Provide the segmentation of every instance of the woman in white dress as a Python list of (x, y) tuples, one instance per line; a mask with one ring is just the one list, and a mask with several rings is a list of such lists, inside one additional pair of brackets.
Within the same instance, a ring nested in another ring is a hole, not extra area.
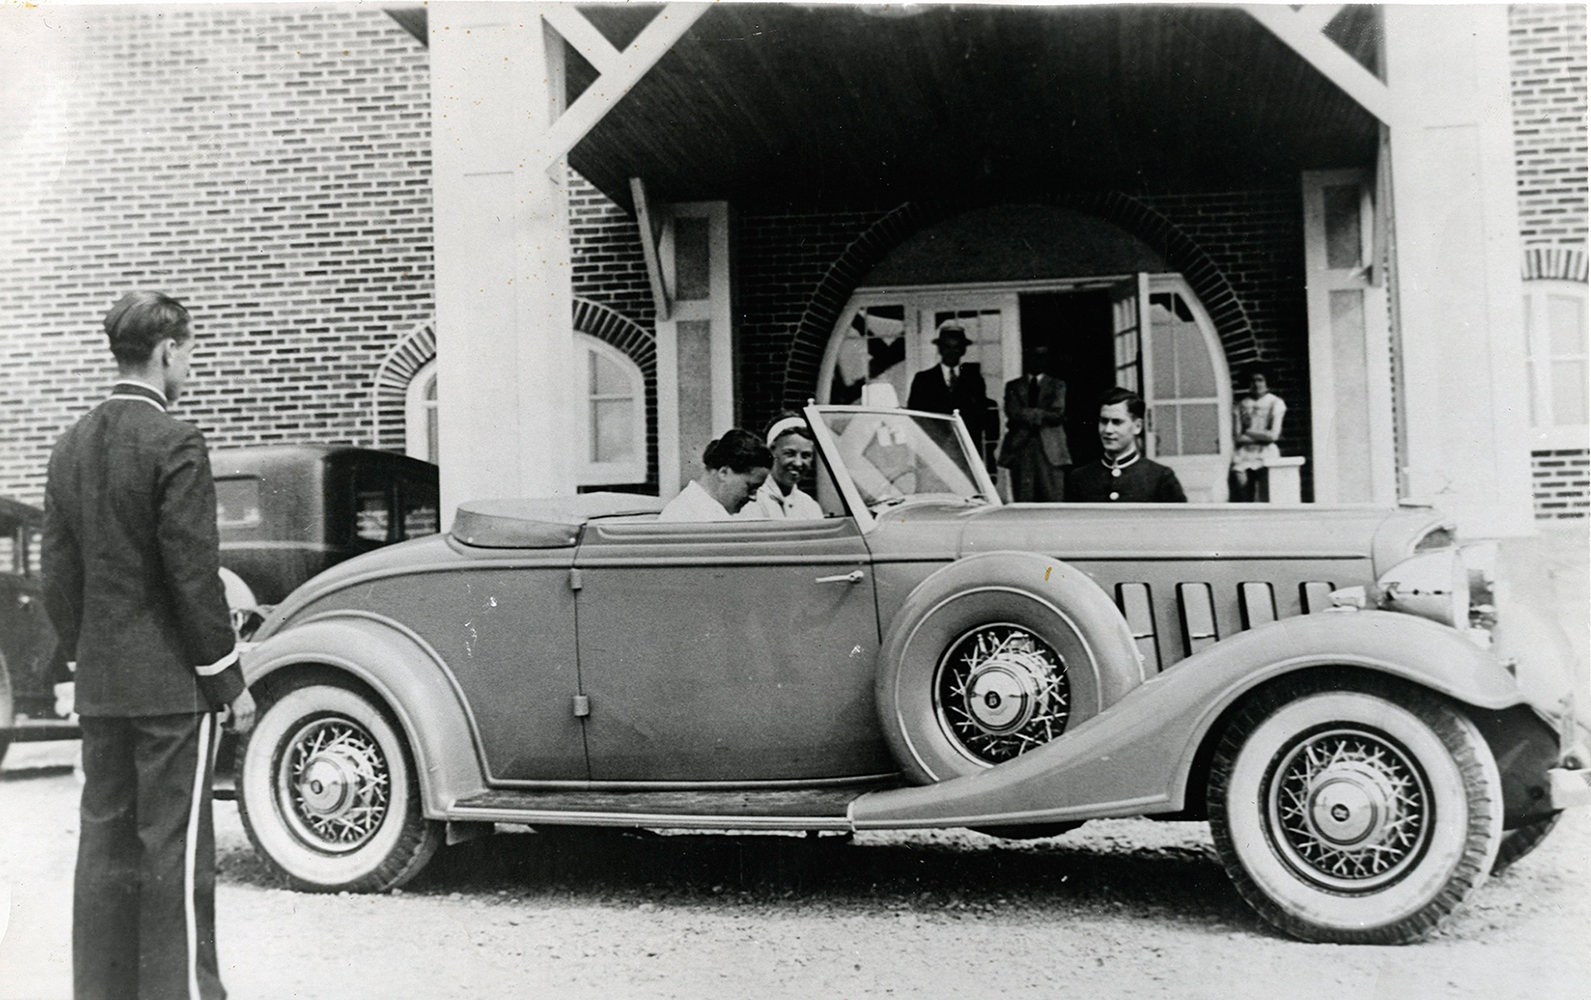
[(742, 509), (767, 478), (772, 461), (770, 451), (757, 436), (748, 431), (736, 428), (710, 443), (703, 453), (704, 471), (664, 507), (658, 516), (658, 521), (681, 522), (701, 522), (730, 519)]
[(1286, 406), (1280, 398), (1268, 391), (1267, 375), (1262, 370), (1250, 369), (1248, 393), (1234, 405), (1234, 437), (1235, 447), (1230, 470), (1229, 496), (1232, 502), (1264, 502), (1269, 500), (1268, 485), (1268, 462), (1281, 456), (1277, 442), (1281, 435)]
[(817, 501), (800, 489), (799, 483), (814, 465), (815, 444), (812, 432), (803, 418), (792, 411), (784, 411), (770, 426), (767, 432), (767, 444), (772, 454), (773, 465), (769, 476), (738, 516), (749, 519), (820, 519), (825, 516)]

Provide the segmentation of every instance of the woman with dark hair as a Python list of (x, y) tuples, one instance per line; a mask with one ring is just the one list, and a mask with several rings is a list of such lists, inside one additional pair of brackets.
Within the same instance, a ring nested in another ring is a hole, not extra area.
[(767, 478), (772, 462), (770, 451), (757, 436), (748, 431), (736, 427), (709, 444), (703, 454), (704, 471), (665, 506), (659, 515), (658, 521), (695, 522), (729, 519), (742, 508)]
[(773, 461), (769, 476), (738, 516), (749, 519), (821, 519), (825, 515), (817, 501), (800, 489), (799, 482), (814, 465), (815, 438), (805, 419), (793, 411), (784, 411), (769, 426), (766, 437)]

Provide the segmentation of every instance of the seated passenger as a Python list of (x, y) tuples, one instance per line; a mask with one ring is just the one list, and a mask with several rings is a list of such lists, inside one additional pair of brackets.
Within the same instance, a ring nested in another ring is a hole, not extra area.
[(787, 410), (779, 416), (767, 430), (767, 443), (772, 453), (773, 464), (769, 476), (738, 517), (752, 519), (822, 519), (824, 514), (817, 501), (799, 488), (799, 482), (813, 466), (815, 445), (812, 431), (802, 417)]
[(736, 427), (709, 444), (703, 453), (704, 473), (689, 484), (662, 509), (658, 521), (691, 522), (726, 520), (742, 509), (767, 478), (771, 462), (771, 453), (758, 437), (747, 431)]

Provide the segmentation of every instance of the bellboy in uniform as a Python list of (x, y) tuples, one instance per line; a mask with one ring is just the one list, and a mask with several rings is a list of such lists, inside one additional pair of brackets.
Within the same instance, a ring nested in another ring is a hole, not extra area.
[(186, 384), (193, 344), (188, 312), (179, 302), (157, 292), (130, 292), (119, 300), (103, 321), (120, 376), (110, 396), (63, 434), (51, 454), (46, 491), (43, 560), (46, 606), (61, 643), (61, 657), (75, 661), (75, 706), (82, 728), (84, 782), (74, 898), (73, 959), (76, 997), (215, 1000), (226, 995), (219, 978), (214, 935), (214, 845), (210, 811), (217, 710), (230, 705), (234, 728), (246, 732), (256, 711), (234, 652), (234, 637), (220, 577), (215, 491), (205, 440), (196, 428), (166, 413)]
[(1137, 443), (1143, 429), (1144, 402), (1136, 393), (1118, 387), (1109, 391), (1101, 401), (1098, 428), (1104, 453), (1099, 462), (1073, 467), (1067, 480), (1066, 499), (1073, 502), (1186, 502), (1185, 493), (1173, 471), (1143, 456)]

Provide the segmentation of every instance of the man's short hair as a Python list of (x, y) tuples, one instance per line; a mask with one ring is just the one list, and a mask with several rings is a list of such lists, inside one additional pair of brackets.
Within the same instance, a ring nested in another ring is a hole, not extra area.
[(1143, 399), (1139, 394), (1121, 387), (1113, 387), (1100, 398), (1099, 409), (1125, 402), (1130, 416), (1136, 419), (1143, 419), (1145, 414), (1145, 404)]
[(131, 291), (122, 296), (105, 316), (104, 325), (112, 353), (121, 364), (140, 365), (148, 361), (161, 341), (171, 339), (181, 344), (190, 338), (190, 313), (180, 302), (162, 293), (149, 291)]

